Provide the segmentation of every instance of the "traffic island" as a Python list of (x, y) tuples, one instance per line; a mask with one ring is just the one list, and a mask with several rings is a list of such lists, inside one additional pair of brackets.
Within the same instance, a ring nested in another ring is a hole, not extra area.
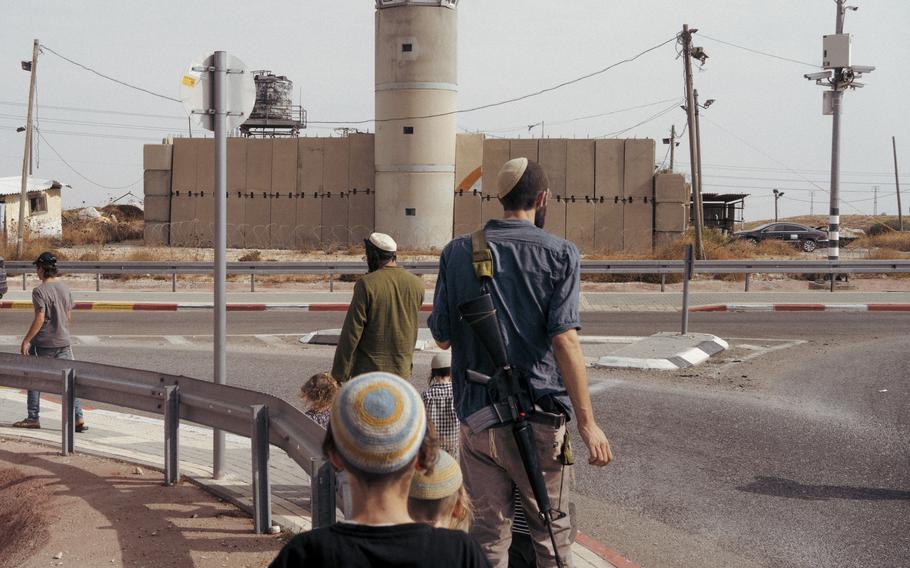
[(694, 333), (683, 335), (673, 332), (661, 332), (651, 336), (640, 339), (622, 347), (610, 354), (599, 358), (594, 367), (635, 369), (676, 370), (696, 366), (706, 361), (712, 356), (725, 350), (730, 346), (722, 339), (710, 334)]

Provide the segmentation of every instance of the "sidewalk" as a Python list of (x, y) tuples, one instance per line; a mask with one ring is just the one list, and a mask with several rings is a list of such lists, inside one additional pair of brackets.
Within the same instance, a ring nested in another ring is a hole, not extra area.
[[(85, 420), (91, 429), (76, 436), (76, 451), (117, 459), (159, 470), (163, 469), (163, 425), (162, 420), (85, 407)], [(248, 439), (230, 434), (225, 435), (227, 477), (218, 481), (211, 479), (212, 433), (209, 429), (182, 423), (180, 427), (180, 470), (184, 477), (248, 512), (252, 511), (251, 474), (251, 451)], [(269, 469), (272, 492), (273, 522), (283, 529), (298, 532), (310, 529), (309, 506), (309, 478), (299, 466), (279, 450), (272, 448)], [(61, 406), (50, 397), (42, 397), (42, 430), (11, 429), (10, 424), (25, 415), (25, 392), (0, 387), (0, 437), (32, 439), (59, 447)], [(581, 533), (573, 547), (574, 565), (579, 568), (637, 568), (617, 553)], [(162, 485), (161, 492), (170, 490)]]
[[(866, 306), (871, 305), (910, 306), (910, 291), (885, 292), (827, 291), (805, 291), (801, 292), (694, 292), (690, 294), (690, 307), (695, 308), (710, 306), (759, 306), (792, 304), (826, 306)], [(165, 311), (211, 309), (213, 301), (212, 292), (121, 291), (73, 291), (78, 309), (103, 310), (156, 310)], [(227, 303), (236, 311), (263, 311), (273, 309), (344, 311), (351, 299), (352, 291), (235, 292), (227, 294)], [(581, 292), (580, 306), (581, 312), (611, 312), (622, 311), (673, 312), (681, 310), (682, 298), (680, 293), (668, 291), (636, 293), (616, 292)], [(31, 309), (31, 291), (11, 290), (0, 302), (0, 309)], [(433, 293), (429, 290), (425, 296), (425, 311), (432, 302)]]

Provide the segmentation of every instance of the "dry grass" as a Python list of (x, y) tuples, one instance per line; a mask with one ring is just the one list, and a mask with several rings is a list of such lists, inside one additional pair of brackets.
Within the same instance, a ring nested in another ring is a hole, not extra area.
[[(889, 250), (899, 254), (899, 252), (910, 252), (910, 231), (900, 232), (889, 231), (887, 232), (865, 237), (856, 241), (855, 246), (860, 248)], [(887, 258), (905, 258), (906, 254), (901, 256)]]
[[(705, 229), (703, 239), (706, 257), (712, 260), (720, 260), (800, 258), (802, 253), (792, 245), (782, 241), (770, 240), (761, 242), (756, 246), (742, 240), (731, 240), (718, 231)], [(603, 251), (597, 254), (589, 255), (585, 258), (600, 260), (680, 260), (685, 258), (685, 249), (687, 245), (694, 244), (694, 232), (690, 231), (685, 237), (650, 252), (642, 252), (636, 253)], [(582, 280), (590, 282), (636, 282), (655, 283), (660, 282), (660, 275), (583, 275)], [(741, 281), (745, 275), (728, 274), (714, 276), (719, 280)], [(673, 283), (681, 281), (681, 277), (677, 275), (666, 275), (666, 283)]]
[(24, 238), (22, 255), (16, 255), (16, 243), (15, 239), (11, 239), (4, 244), (0, 240), (0, 258), (7, 260), (35, 260), (42, 252), (49, 251), (53, 252), (59, 260), (67, 260), (66, 254), (59, 250), (60, 242), (43, 237), (37, 238), (32, 238), (27, 232)]

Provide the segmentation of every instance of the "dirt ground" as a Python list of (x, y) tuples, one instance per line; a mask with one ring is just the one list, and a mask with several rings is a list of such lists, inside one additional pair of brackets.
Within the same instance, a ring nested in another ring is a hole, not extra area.
[(0, 529), (14, 528), (15, 533), (0, 535), (0, 567), (42, 568), (50, 566), (89, 567), (110, 566), (149, 567), (263, 567), (272, 560), (285, 541), (285, 536), (260, 536), (252, 533), (252, 521), (246, 514), (188, 483), (164, 488), (160, 472), (138, 471), (135, 466), (84, 455), (62, 456), (55, 450), (43, 445), (0, 438)]

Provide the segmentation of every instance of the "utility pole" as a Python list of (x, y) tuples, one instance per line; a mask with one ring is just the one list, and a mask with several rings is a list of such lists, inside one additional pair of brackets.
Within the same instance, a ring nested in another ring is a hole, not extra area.
[(778, 222), (778, 202), (781, 197), (786, 193), (782, 192), (777, 189), (773, 189), (774, 199), (775, 215), (774, 217), (775, 223)]
[(898, 166), (896, 150), (896, 141), (894, 136), (892, 136), (892, 142), (894, 163), (895, 181), (897, 200), (898, 216), (899, 230), (904, 231), (902, 216), (902, 207), (901, 202), (899, 181)]
[(856, 80), (866, 73), (872, 72), (876, 67), (855, 65), (851, 61), (852, 45), (852, 36), (843, 33), (846, 9), (857, 11), (857, 6), (847, 6), (844, 0), (835, 0), (836, 8), (836, 33), (823, 37), (823, 65), (825, 72), (805, 74), (805, 78), (813, 80), (819, 85), (830, 87), (832, 91), (824, 93), (824, 114), (832, 114), (832, 134), (831, 169), (828, 245), (828, 261), (837, 261), (839, 257), (839, 184), (840, 172), (839, 167), (841, 132), (841, 114), (844, 90), (864, 86)]
[(878, 196), (879, 186), (875, 185), (877, 186), (873, 186), (873, 204), (874, 202), (873, 216), (878, 216)]
[(17, 233), (17, 243), (16, 254), (18, 259), (22, 260), (25, 222), (25, 211), (28, 206), (27, 190), (31, 156), (31, 149), (33, 138), (33, 107), (35, 95), (37, 65), (40, 41), (36, 38), (33, 42), (33, 51), (31, 63), (29, 69), (31, 73), (30, 80), (26, 130), (22, 168)]
[(814, 216), (814, 191), (810, 191), (810, 216)]
[(692, 182), (693, 200), (693, 205), (695, 209), (695, 247), (696, 258), (700, 260), (705, 259), (704, 249), (702, 240), (703, 220), (703, 211), (701, 195), (701, 172), (699, 168), (699, 160), (697, 139), (696, 112), (697, 107), (694, 93), (691, 61), (692, 53), (692, 35), (696, 30), (689, 31), (688, 24), (684, 24), (679, 38), (683, 47), (682, 52), (683, 56), (685, 77), (687, 122), (688, 126), (690, 158), (690, 166)]
[(671, 125), (670, 150), (670, 163), (669, 165), (671, 173), (674, 169), (675, 155), (675, 148), (677, 144), (676, 137), (675, 124)]
[(668, 138), (662, 138), (662, 143), (670, 145), (669, 152), (670, 161), (669, 166), (669, 171), (673, 172), (675, 160), (675, 147), (679, 144), (676, 140), (675, 124), (671, 126), (671, 136)]

